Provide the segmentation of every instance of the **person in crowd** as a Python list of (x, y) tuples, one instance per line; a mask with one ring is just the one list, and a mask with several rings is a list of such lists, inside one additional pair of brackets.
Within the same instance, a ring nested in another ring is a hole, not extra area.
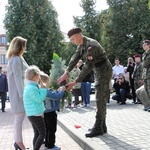
[[(82, 96), (84, 103), (83, 107), (90, 107), (90, 97), (91, 87), (91, 83), (94, 82), (94, 72), (92, 71), (82, 80), (81, 85), (81, 90)], [(82, 71), (82, 67), (84, 66), (84, 63), (81, 63), (82, 65), (81, 64), (80, 68)], [(78, 64), (80, 64), (80, 62), (82, 62), (82, 60), (79, 60), (79, 62), (78, 61), (77, 66), (80, 66)]]
[(46, 131), (45, 146), (48, 150), (60, 150), (61, 148), (55, 145), (55, 141), (56, 137), (55, 135), (57, 128), (57, 115), (56, 111), (58, 111), (60, 107), (60, 100), (63, 96), (66, 89), (66, 87), (64, 86), (60, 87), (59, 89), (55, 91), (51, 89), (49, 89), (50, 85), (50, 79), (48, 75), (43, 72), (41, 72), (40, 75), (41, 79), (44, 84), (46, 84), (47, 92), (47, 94), (44, 102), (46, 110), (45, 110), (44, 114), (44, 118), (46, 127)]
[(109, 86), (109, 96), (107, 102), (107, 107), (110, 103), (110, 96), (112, 88), (112, 81), (110, 79)]
[[(81, 71), (84, 64), (82, 60), (80, 59), (77, 64), (77, 66)], [(82, 91), (81, 94), (81, 101), (78, 102), (81, 102), (82, 106), (84, 101), (82, 94)], [(81, 81), (81, 83), (82, 83), (82, 82)]]
[[(134, 80), (134, 87), (136, 91), (139, 87), (141, 87), (143, 83), (142, 76), (142, 71), (143, 71), (141, 59), (141, 55), (139, 54), (135, 54), (134, 56), (135, 60), (135, 64), (134, 69), (132, 76), (132, 77)], [(135, 104), (141, 104), (141, 102), (139, 98), (137, 98)]]
[(23, 57), (24, 51), (26, 50), (26, 46), (27, 40), (19, 36), (15, 37), (14, 37), (10, 43), (6, 56), (8, 61), (7, 69), (8, 79), (8, 85), (10, 104), (11, 108), (11, 112), (15, 115), (14, 130), (14, 141), (15, 141), (14, 145), (15, 147), (19, 147), (20, 149), (24, 150), (25, 148), (23, 141), (22, 132), (22, 124), (25, 117), (25, 112), (23, 102), (23, 98), (24, 80), (24, 71), (28, 68), (28, 64), (26, 62)]
[(129, 73), (130, 87), (132, 91), (133, 99), (133, 103), (137, 102), (136, 101), (136, 96), (134, 84), (134, 78), (133, 80), (132, 76), (134, 69), (135, 64), (133, 59), (134, 58), (130, 57), (128, 59), (127, 69), (127, 73), (128, 71)]
[(144, 40), (143, 43), (143, 48), (145, 52), (143, 53), (142, 57), (143, 71), (142, 78), (144, 81), (144, 87), (146, 91), (148, 97), (150, 100), (150, 40)]
[(8, 84), (6, 75), (2, 72), (2, 67), (0, 67), (0, 90), (1, 102), (2, 108), (1, 106), (2, 112), (5, 112), (5, 104), (7, 96), (8, 88)]
[(45, 125), (44, 121), (43, 114), (45, 110), (44, 103), (45, 98), (47, 93), (46, 86), (41, 80), (40, 77), (40, 69), (36, 66), (32, 65), (27, 68), (25, 72), (25, 76), (26, 82), (23, 95), (24, 105), (25, 111), (29, 121), (31, 122), (32, 127), (34, 131), (33, 144), (33, 150), (39, 150), (42, 144), (46, 134)]
[(124, 68), (121, 64), (120, 66), (120, 62), (118, 58), (116, 58), (115, 61), (115, 67), (114, 65), (112, 69), (113, 73), (113, 78), (115, 82), (116, 80), (117, 79), (119, 74), (122, 73), (123, 75), (124, 71)]
[(125, 78), (125, 80), (129, 82), (129, 87), (130, 85), (129, 72), (127, 72), (127, 67), (124, 67), (124, 73), (123, 74)]
[(90, 131), (84, 135), (87, 137), (92, 137), (100, 135), (102, 135), (107, 132), (106, 119), (106, 104), (108, 99), (109, 93), (109, 82), (112, 76), (112, 67), (110, 62), (107, 56), (105, 51), (99, 43), (95, 40), (87, 37), (82, 34), (82, 30), (79, 28), (74, 28), (70, 30), (69, 29), (68, 35), (72, 43), (78, 46), (76, 51), (74, 55), (72, 57), (69, 63), (68, 67), (62, 76), (58, 78), (57, 83), (59, 84), (63, 81), (68, 79), (68, 75), (70, 71), (74, 68), (80, 59), (82, 59), (84, 63), (84, 65), (79, 76), (76, 78), (74, 82), (71, 82), (66, 85), (70, 90), (77, 82), (81, 82), (93, 69), (94, 73), (95, 83), (97, 112), (96, 113), (96, 120), (93, 127), (89, 130)]
[(118, 104), (119, 102), (121, 106), (122, 105), (126, 104), (126, 96), (127, 98), (130, 92), (129, 82), (125, 80), (125, 76), (124, 78), (123, 74), (119, 74), (117, 79), (116, 80), (114, 84), (114, 89), (115, 87), (116, 94), (112, 96), (113, 101), (114, 100), (117, 100)]
[(144, 107), (143, 110), (146, 111), (150, 112), (150, 100), (148, 96), (144, 87), (144, 85), (141, 86), (141, 87), (136, 90), (136, 94), (137, 96), (141, 101)]
[[(77, 107), (77, 106), (79, 103), (79, 96), (81, 96), (81, 83), (79, 82), (73, 87), (72, 92), (73, 94), (75, 99), (74, 102), (74, 106), (72, 107)], [(74, 81), (79, 75), (81, 71), (77, 66), (77, 64), (71, 72), (71, 80)]]

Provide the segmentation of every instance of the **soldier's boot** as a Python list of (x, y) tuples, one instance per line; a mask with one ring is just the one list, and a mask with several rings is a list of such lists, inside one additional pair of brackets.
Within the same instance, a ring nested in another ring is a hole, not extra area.
[(2, 108), (2, 112), (5, 112), (5, 108), (3, 106)]
[(96, 120), (94, 126), (93, 125), (92, 129), (90, 129), (88, 133), (85, 134), (86, 137), (93, 137), (101, 135), (103, 135), (104, 132), (103, 127), (103, 120), (97, 119)]
[(106, 118), (104, 118), (103, 123), (103, 129), (104, 133), (107, 133), (107, 129), (106, 122)]

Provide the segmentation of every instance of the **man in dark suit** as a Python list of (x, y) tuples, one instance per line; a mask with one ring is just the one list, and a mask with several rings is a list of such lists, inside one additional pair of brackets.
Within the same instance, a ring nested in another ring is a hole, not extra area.
[(0, 67), (0, 92), (1, 100), (2, 108), (2, 112), (5, 112), (5, 104), (8, 90), (8, 86), (7, 79), (6, 75), (3, 73), (2, 72), (2, 67)]

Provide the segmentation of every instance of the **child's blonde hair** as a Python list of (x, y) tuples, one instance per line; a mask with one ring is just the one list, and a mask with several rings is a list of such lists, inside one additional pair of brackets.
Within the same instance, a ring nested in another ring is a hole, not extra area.
[(31, 80), (34, 76), (40, 74), (40, 70), (37, 66), (33, 65), (32, 65), (28, 67), (25, 72), (25, 77), (27, 80)]
[(50, 78), (47, 74), (42, 71), (41, 70), (40, 75), (41, 79), (43, 83), (46, 83), (49, 78), (50, 80)]

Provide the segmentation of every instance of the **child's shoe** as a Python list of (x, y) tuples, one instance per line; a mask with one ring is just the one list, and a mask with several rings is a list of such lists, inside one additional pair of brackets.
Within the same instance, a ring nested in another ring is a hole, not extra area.
[(55, 145), (53, 148), (49, 148), (46, 150), (61, 150), (61, 148)]
[(64, 108), (72, 108), (71, 104), (67, 104), (69, 105)]

